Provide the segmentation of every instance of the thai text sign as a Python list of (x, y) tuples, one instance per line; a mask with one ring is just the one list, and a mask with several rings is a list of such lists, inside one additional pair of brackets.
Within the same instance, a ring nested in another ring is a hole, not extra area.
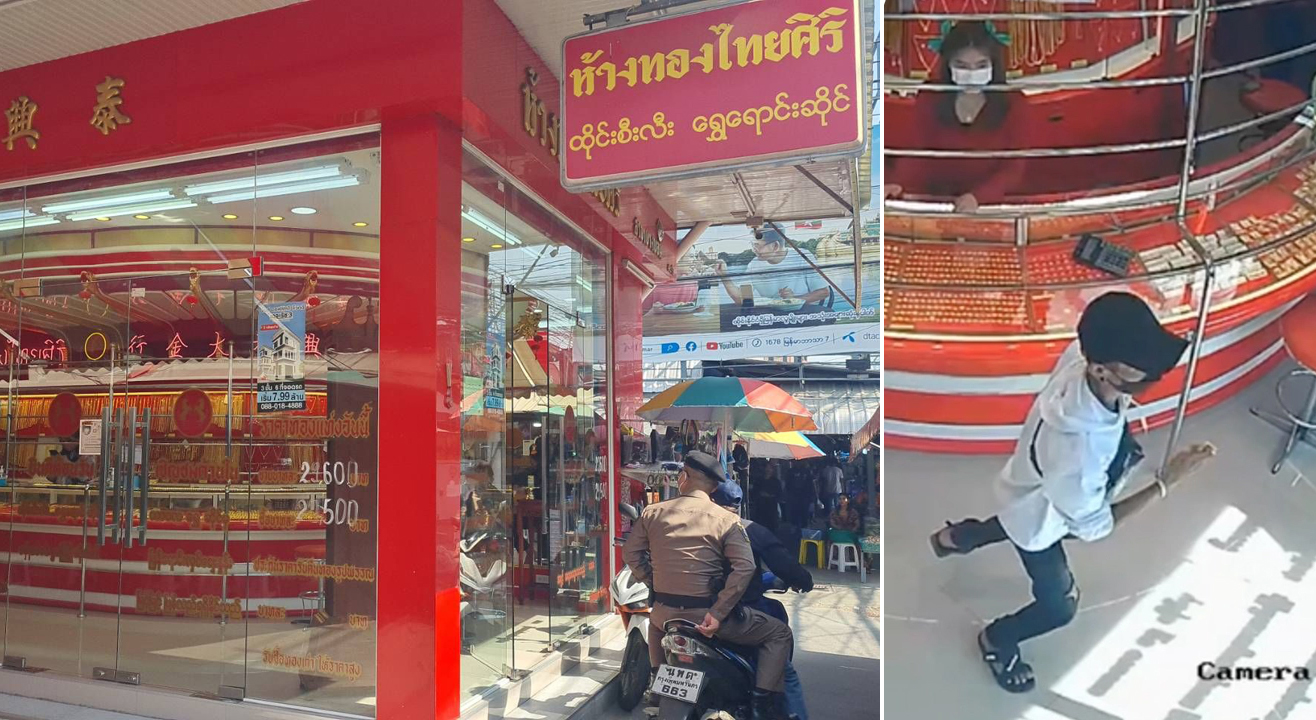
[(861, 152), (865, 141), (862, 25), (859, 0), (762, 0), (624, 26), (566, 39), (563, 48), (562, 119), (563, 186), (573, 190), (644, 182), (704, 171), (712, 173), (757, 165)]

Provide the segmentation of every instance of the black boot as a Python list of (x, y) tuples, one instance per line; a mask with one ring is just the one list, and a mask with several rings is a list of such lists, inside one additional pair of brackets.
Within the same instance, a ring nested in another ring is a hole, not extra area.
[(782, 696), (778, 693), (755, 689), (753, 695), (752, 720), (788, 720), (782, 710)]
[[(659, 696), (653, 693), (651, 689), (646, 689), (643, 698), (643, 702), (646, 707), (656, 709), (659, 704)], [(652, 688), (655, 679), (658, 671), (655, 669), (651, 671), (647, 688)]]

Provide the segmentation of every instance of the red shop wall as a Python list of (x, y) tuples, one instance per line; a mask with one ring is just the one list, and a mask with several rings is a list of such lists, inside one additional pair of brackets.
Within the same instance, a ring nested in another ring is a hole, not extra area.
[[(456, 536), (460, 477), (458, 415), (440, 400), (449, 389), (444, 368), (458, 363), (460, 237), (461, 81), (461, 2), (421, 0), (318, 0), (181, 32), (0, 73), (0, 104), (25, 96), (38, 105), (33, 127), (41, 133), (35, 149), (21, 140), (10, 150), (0, 143), (0, 183), (153, 160), (381, 123), (384, 161), (381, 272), (383, 306), (397, 308), (381, 325), (378, 676), (378, 716), (392, 720), (457, 718), (460, 695)], [(108, 76), (124, 79), (121, 110), (132, 121), (104, 136), (89, 124), (98, 84)]]

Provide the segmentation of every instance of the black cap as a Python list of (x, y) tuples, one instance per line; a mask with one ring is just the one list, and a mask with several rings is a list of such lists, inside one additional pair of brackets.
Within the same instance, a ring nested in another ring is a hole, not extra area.
[(711, 482), (720, 484), (723, 478), (719, 461), (713, 455), (700, 451), (692, 451), (686, 454), (684, 461), (684, 466), (687, 471), (696, 472), (708, 478)]
[(1188, 341), (1166, 330), (1150, 307), (1138, 296), (1124, 292), (1111, 292), (1098, 297), (1086, 307), (1078, 324), (1078, 336), (1082, 353), (1089, 362), (1098, 363), (1120, 362), (1145, 373), (1149, 381), (1159, 379), (1178, 363), (1188, 345)]

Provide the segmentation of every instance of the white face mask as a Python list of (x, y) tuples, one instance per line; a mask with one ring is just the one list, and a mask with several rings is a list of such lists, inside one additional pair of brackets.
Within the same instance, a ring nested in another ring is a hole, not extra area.
[(992, 77), (992, 67), (989, 65), (982, 68), (970, 69), (955, 67), (951, 67), (951, 79), (956, 84), (966, 86), (982, 86), (990, 84)]

